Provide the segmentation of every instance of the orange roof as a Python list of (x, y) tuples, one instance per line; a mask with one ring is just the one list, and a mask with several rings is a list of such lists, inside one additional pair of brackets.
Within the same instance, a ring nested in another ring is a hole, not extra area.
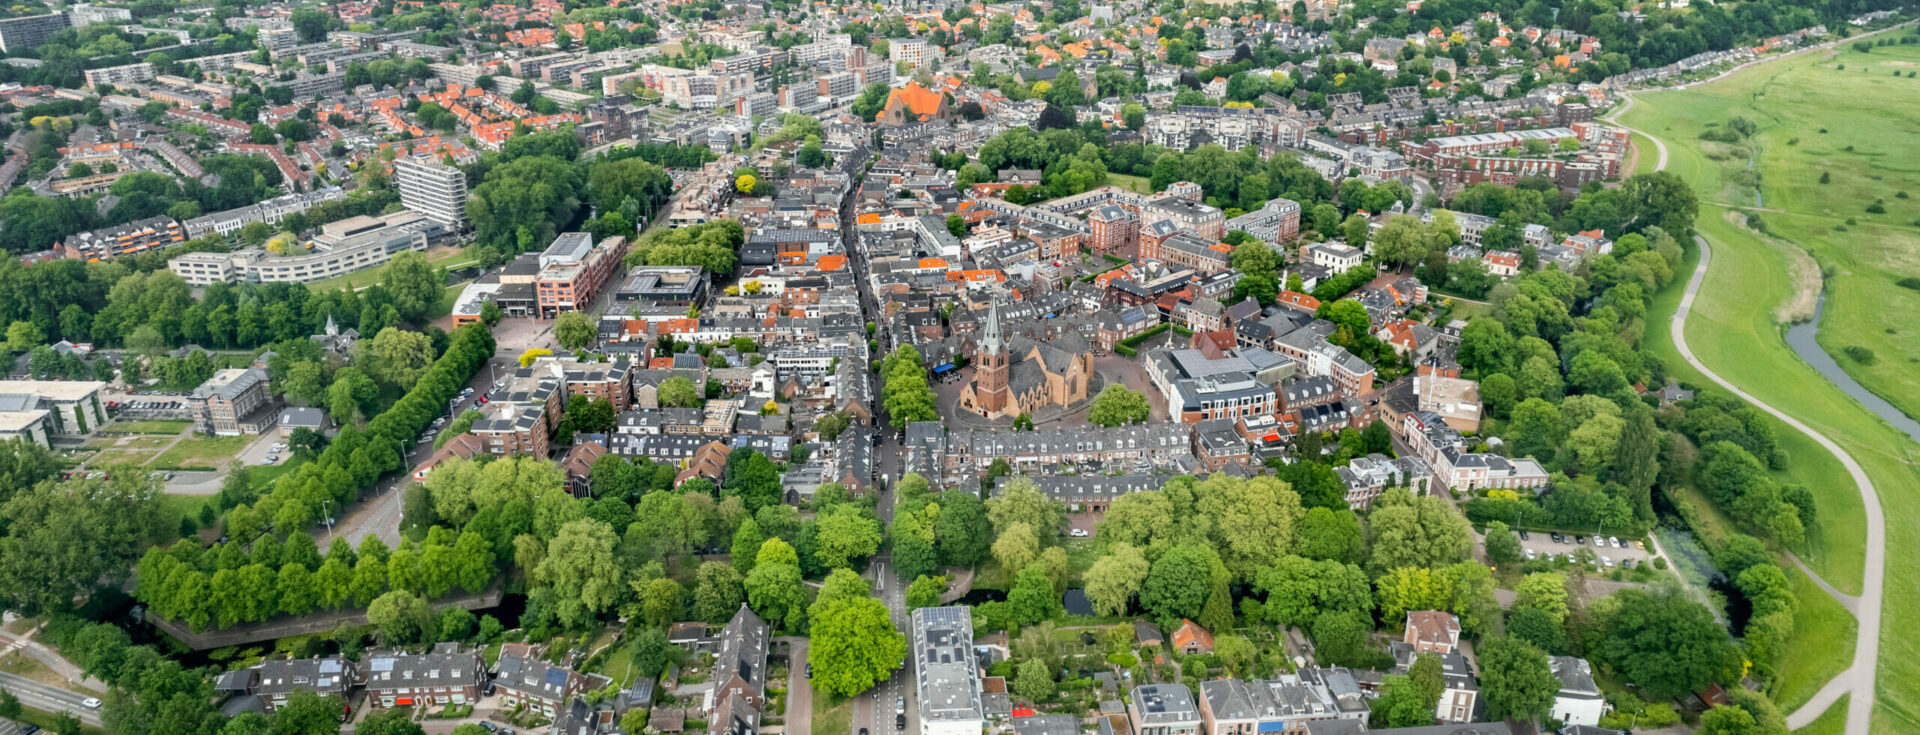
[(877, 213), (863, 213), (858, 216), (857, 224), (878, 224), (880, 221), (880, 215)]
[(905, 106), (911, 115), (925, 119), (930, 119), (938, 114), (943, 99), (940, 94), (927, 89), (912, 81), (906, 87), (894, 90), (890, 93), (886, 108), (892, 108), (896, 99)]
[(815, 265), (817, 270), (825, 272), (837, 271), (845, 266), (847, 262), (847, 255), (836, 254), (834, 255), (829, 255), (819, 258)]
[(931, 268), (944, 269), (949, 267), (949, 263), (945, 260), (941, 258), (923, 258), (918, 261), (918, 267), (923, 268)]

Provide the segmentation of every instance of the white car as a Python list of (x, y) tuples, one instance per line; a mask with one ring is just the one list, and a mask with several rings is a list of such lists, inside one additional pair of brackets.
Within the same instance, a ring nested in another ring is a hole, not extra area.
[(1070, 531), (1070, 537), (1081, 538), (1089, 537), (1090, 533), (1087, 530), (1075, 528)]
[(90, 697), (83, 700), (82, 705), (93, 710), (102, 706), (102, 701), (97, 698)]

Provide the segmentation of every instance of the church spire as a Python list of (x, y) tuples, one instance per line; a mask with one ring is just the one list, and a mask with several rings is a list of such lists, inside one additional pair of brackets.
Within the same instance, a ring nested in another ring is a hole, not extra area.
[(986, 354), (997, 354), (1003, 351), (1004, 347), (1000, 327), (997, 301), (990, 301), (989, 312), (986, 323), (983, 328), (979, 351)]

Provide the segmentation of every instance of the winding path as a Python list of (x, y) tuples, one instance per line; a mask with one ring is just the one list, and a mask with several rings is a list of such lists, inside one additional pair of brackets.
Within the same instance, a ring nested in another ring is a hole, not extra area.
[[(1686, 320), (1712, 258), (1712, 249), (1704, 238), (1695, 236), (1701, 255), (1670, 326), (1671, 338), (1682, 357), (1706, 377), (1741, 398), (1809, 436), (1839, 459), (1862, 494), (1868, 528), (1863, 592), (1854, 611), (1859, 624), (1852, 666), (1826, 683), (1807, 703), (1787, 717), (1789, 727), (1797, 729), (1812, 723), (1843, 695), (1849, 694), (1845, 731), (1846, 735), (1866, 735), (1870, 734), (1879, 648), (1885, 557), (1885, 520), (1872, 480), (1858, 463), (1835, 442), (1790, 415), (1763, 402), (1713, 372), (1690, 351), (1685, 334)], [(1665, 159), (1663, 145), (1661, 159)]]
[[(1701, 255), (1670, 325), (1670, 335), (1681, 357), (1710, 380), (1815, 440), (1841, 462), (1862, 494), (1868, 528), (1865, 567), (1861, 596), (1843, 595), (1794, 556), (1794, 564), (1856, 616), (1859, 625), (1852, 665), (1826, 683), (1811, 699), (1786, 717), (1790, 728), (1798, 729), (1810, 725), (1844, 695), (1850, 694), (1844, 732), (1848, 735), (1870, 735), (1875, 690), (1883, 598), (1885, 555), (1885, 518), (1872, 480), (1854, 458), (1833, 441), (1785, 412), (1766, 404), (1715, 373), (1692, 353), (1685, 337), (1686, 320), (1713, 256), (1711, 247), (1703, 237), (1694, 236)], [(1658, 153), (1654, 171), (1664, 170), (1669, 159), (1667, 146), (1659, 137), (1621, 124), (1617, 119), (1631, 108), (1636, 99), (1628, 94), (1625, 105), (1608, 116), (1609, 123), (1639, 134), (1653, 143)]]

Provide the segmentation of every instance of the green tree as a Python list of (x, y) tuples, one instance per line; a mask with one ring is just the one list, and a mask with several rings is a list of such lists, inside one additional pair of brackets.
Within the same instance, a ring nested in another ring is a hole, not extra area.
[[(1171, 628), (1182, 619), (1198, 617), (1212, 590), (1212, 583), (1219, 560), (1211, 550), (1197, 545), (1183, 544), (1170, 548), (1154, 560), (1139, 595), (1142, 608), (1165, 627)], [(1218, 573), (1226, 573), (1222, 567)]]
[(1115, 616), (1124, 614), (1132, 597), (1139, 593), (1150, 571), (1150, 565), (1142, 553), (1133, 546), (1121, 542), (1097, 559), (1084, 575), (1085, 593), (1098, 614)]
[(1639, 685), (1655, 697), (1680, 698), (1716, 682), (1730, 683), (1741, 671), (1741, 656), (1725, 630), (1704, 607), (1669, 584), (1650, 590), (1626, 588), (1594, 603), (1589, 611), (1593, 622), (1584, 635), (1596, 664), (1611, 666), (1628, 681)]
[(367, 621), (378, 630), (380, 639), (387, 645), (404, 645), (418, 642), (428, 631), (432, 621), (431, 609), (426, 600), (404, 590), (397, 589), (385, 593), (374, 599), (367, 609)]
[(583, 312), (575, 311), (561, 313), (556, 319), (553, 327), (555, 338), (559, 345), (570, 350), (580, 350), (590, 345), (595, 341), (596, 329), (591, 318)]
[(1038, 659), (1029, 659), (1019, 665), (1013, 685), (1014, 692), (1024, 699), (1036, 703), (1051, 700), (1055, 692), (1055, 683), (1050, 669), (1045, 661)]
[(1518, 719), (1536, 722), (1551, 709), (1561, 683), (1552, 673), (1546, 653), (1525, 641), (1506, 636), (1500, 636), (1483, 641), (1477, 649), (1479, 655), (1481, 695), (1485, 701), (1489, 717), (1495, 719)]
[(658, 387), (658, 399), (661, 405), (681, 408), (696, 407), (704, 404), (704, 397), (701, 392), (690, 379), (680, 376), (672, 376), (661, 381)]
[(947, 591), (948, 579), (943, 576), (935, 576), (919, 575), (909, 586), (906, 592), (906, 601), (909, 610), (940, 605), (940, 597)]
[(1148, 418), (1150, 410), (1145, 396), (1116, 383), (1107, 385), (1097, 397), (1088, 411), (1087, 422), (1102, 426), (1116, 426), (1144, 422)]
[(388, 263), (381, 281), (402, 319), (412, 324), (423, 325), (430, 320), (446, 289), (446, 277), (440, 269), (431, 265), (420, 252), (406, 251), (394, 255)]
[(1488, 561), (1496, 566), (1517, 563), (1524, 558), (1524, 553), (1519, 541), (1506, 524), (1498, 521), (1492, 521), (1487, 524), (1485, 538), (1485, 547)]
[(1467, 521), (1438, 496), (1413, 497), (1406, 489), (1392, 489), (1377, 499), (1369, 519), (1372, 551), (1371, 567), (1377, 572), (1408, 566), (1435, 567), (1467, 559), (1474, 538)]
[(1045, 565), (1039, 562), (1034, 562), (1020, 569), (1008, 594), (1007, 602), (1017, 623), (1025, 625), (1056, 618), (1063, 612), (1060, 597)]
[(833, 695), (847, 697), (869, 689), (887, 678), (903, 662), (906, 651), (906, 639), (893, 624), (886, 605), (873, 597), (836, 600), (815, 615), (811, 623), (809, 660), (815, 667), (815, 682)]
[[(424, 334), (387, 326), (378, 332), (372, 340), (360, 342), (357, 349), (362, 359), (357, 361), (368, 366), (374, 377), (385, 383), (407, 390), (433, 365), (435, 353), (431, 340)], [(336, 373), (336, 384), (340, 381)]]
[(583, 519), (567, 522), (549, 543), (544, 557), (534, 571), (534, 579), (553, 591), (556, 601), (555, 613), (561, 623), (571, 628), (577, 628), (620, 603), (625, 594), (624, 571), (614, 558), (614, 548), (619, 541), (612, 530), (599, 521)]

